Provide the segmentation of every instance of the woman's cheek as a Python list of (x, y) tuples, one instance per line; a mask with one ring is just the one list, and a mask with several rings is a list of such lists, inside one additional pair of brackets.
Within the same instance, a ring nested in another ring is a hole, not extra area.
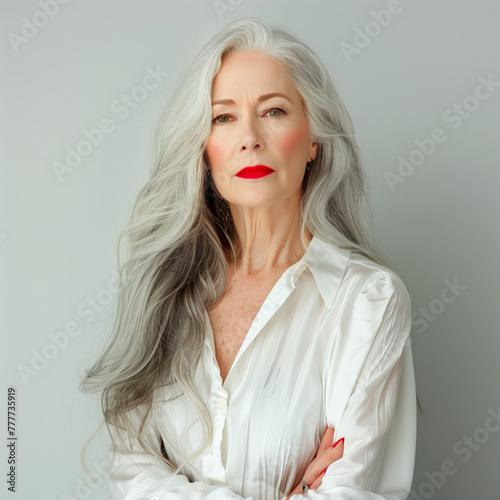
[(216, 164), (224, 159), (225, 152), (224, 142), (220, 139), (214, 137), (209, 140), (207, 146), (207, 154), (211, 165), (212, 164)]
[(280, 144), (282, 152), (287, 155), (296, 153), (300, 153), (304, 148), (305, 143), (308, 141), (308, 134), (307, 125), (305, 126), (301, 125), (294, 128), (281, 134), (280, 140)]

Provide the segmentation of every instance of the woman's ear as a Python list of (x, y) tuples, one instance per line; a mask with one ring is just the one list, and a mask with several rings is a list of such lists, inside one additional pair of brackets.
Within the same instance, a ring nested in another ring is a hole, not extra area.
[(203, 157), (204, 165), (207, 170), (211, 170), (210, 169), (209, 161), (207, 151), (206, 149), (203, 153)]
[(309, 161), (313, 161), (317, 155), (318, 143), (314, 142), (313, 142), (310, 150)]

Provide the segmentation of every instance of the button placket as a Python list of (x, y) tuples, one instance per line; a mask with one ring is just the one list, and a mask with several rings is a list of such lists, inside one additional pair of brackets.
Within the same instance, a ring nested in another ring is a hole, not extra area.
[[(222, 459), (221, 448), (224, 428), (226, 423), (227, 413), (227, 406), (228, 394), (222, 386), (222, 380), (219, 376), (213, 378), (209, 407), (213, 423), (213, 439), (210, 453), (212, 466), (217, 465), (218, 471), (217, 476), (219, 481), (226, 482), (225, 469)], [(214, 375), (218, 371), (215, 358), (214, 357), (213, 364)]]
[(226, 415), (227, 417), (227, 403), (225, 399), (219, 399), (217, 403), (217, 407), (220, 417), (225, 421)]

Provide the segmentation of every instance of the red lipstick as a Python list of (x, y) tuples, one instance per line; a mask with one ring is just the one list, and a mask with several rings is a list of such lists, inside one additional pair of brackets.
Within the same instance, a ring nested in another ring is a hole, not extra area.
[(272, 169), (264, 165), (254, 165), (256, 166), (251, 166), (243, 168), (236, 174), (238, 177), (251, 179), (254, 178), (259, 178), (268, 175), (275, 171)]

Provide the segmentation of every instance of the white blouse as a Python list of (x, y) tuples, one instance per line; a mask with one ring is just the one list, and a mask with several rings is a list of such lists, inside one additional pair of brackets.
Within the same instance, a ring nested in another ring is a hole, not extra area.
[[(136, 440), (129, 440), (130, 449), (122, 447), (118, 440), (109, 475), (112, 500), (283, 500), (300, 480), (317, 451), (327, 425), (335, 429), (334, 441), (345, 437), (343, 457), (329, 466), (318, 489), (303, 496), (293, 495), (292, 500), (402, 500), (407, 498), (412, 483), (416, 440), (416, 400), (414, 371), (409, 337), (411, 324), (410, 298), (402, 282), (395, 273), (357, 253), (338, 248), (313, 236), (303, 257), (284, 272), (266, 298), (251, 326), (224, 383), (216, 361), (212, 328), (206, 312), (206, 338), (194, 379), (198, 393), (208, 407), (214, 430), (210, 447), (177, 475), (142, 451)], [(180, 396), (161, 406), (161, 413), (172, 438), (188, 457), (200, 444), (202, 425), (186, 396)], [(142, 436), (160, 451), (161, 436), (149, 418)], [(179, 463), (177, 456), (167, 449), (170, 458)]]

